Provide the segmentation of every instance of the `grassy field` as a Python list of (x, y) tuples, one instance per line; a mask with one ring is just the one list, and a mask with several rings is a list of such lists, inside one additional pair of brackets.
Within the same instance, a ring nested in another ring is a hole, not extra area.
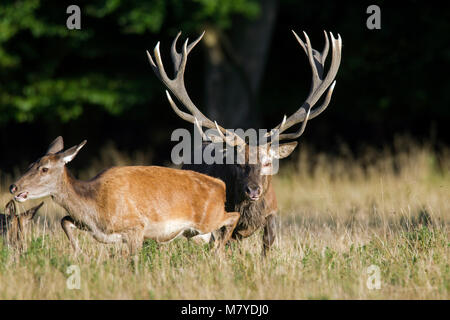
[[(217, 256), (205, 246), (199, 246), (180, 238), (164, 246), (148, 241), (140, 253), (138, 262), (126, 256), (125, 247), (99, 244), (82, 232), (78, 232), (83, 255), (75, 256), (58, 223), (64, 212), (48, 198), (27, 237), (25, 252), (20, 254), (0, 243), (0, 299), (450, 299), (449, 235), (450, 213), (450, 151), (437, 155), (425, 146), (414, 145), (407, 140), (398, 140), (394, 147), (379, 151), (368, 149), (356, 160), (343, 148), (341, 156), (328, 156), (303, 148), (298, 159), (284, 165), (275, 179), (280, 211), (278, 238), (269, 258), (261, 259), (261, 233), (241, 242), (241, 250), (234, 246), (224, 257)], [(110, 148), (106, 149), (81, 177), (91, 176), (105, 165), (146, 163), (146, 154), (138, 154), (129, 158)], [(80, 289), (67, 288), (68, 266), (77, 265), (80, 270)], [(373, 265), (379, 268), (380, 289), (368, 289), (367, 282), (369, 277), (368, 268)], [(10, 197), (6, 191), (12, 177), (1, 176), (0, 191), (0, 205), (4, 206)], [(25, 203), (27, 209), (33, 203)]]

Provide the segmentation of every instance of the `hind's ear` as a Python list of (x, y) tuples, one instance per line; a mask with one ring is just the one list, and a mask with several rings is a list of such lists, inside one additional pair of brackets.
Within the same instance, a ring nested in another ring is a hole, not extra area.
[(25, 218), (26, 220), (31, 221), (34, 217), (40, 208), (43, 206), (44, 202), (41, 202), (39, 205), (28, 210), (20, 215), (21, 218)]
[(87, 140), (84, 140), (83, 142), (61, 153), (60, 156), (63, 162), (66, 164), (71, 161), (73, 160), (80, 150), (87, 142)]
[(12, 216), (16, 215), (16, 206), (14, 200), (12, 200), (8, 202), (5, 208), (5, 215), (9, 215)]
[(64, 146), (63, 138), (60, 136), (58, 136), (49, 146), (47, 151), (46, 154), (55, 154), (63, 150)]

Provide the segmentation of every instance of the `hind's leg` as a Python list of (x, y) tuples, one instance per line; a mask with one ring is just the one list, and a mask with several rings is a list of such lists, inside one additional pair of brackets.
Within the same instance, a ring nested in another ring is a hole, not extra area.
[(139, 251), (142, 247), (144, 240), (144, 230), (139, 228), (140, 229), (134, 229), (127, 231), (124, 237), (124, 240), (127, 244), (129, 251), (129, 255), (132, 256), (136, 256)]
[(75, 238), (73, 234), (73, 230), (79, 227), (76, 226), (76, 225), (74, 220), (69, 216), (65, 216), (61, 221), (61, 225), (74, 250), (76, 253), (80, 252), (79, 245), (78, 247), (78, 242)]
[(97, 231), (92, 231), (90, 232), (94, 239), (101, 243), (108, 244), (120, 243), (124, 240), (123, 239), (122, 235), (117, 233), (107, 234)]
[(238, 212), (226, 212), (224, 216), (224, 220), (222, 224), (222, 227), (226, 227), (225, 228), (224, 232), (221, 232), (220, 237), (217, 241), (215, 245), (216, 250), (221, 249), (222, 249), (229, 240), (238, 222), (240, 217), (240, 213)]
[(194, 242), (196, 244), (201, 245), (210, 243), (212, 239), (212, 233), (208, 233), (204, 234), (198, 235), (192, 237), (188, 237), (188, 240), (190, 240)]

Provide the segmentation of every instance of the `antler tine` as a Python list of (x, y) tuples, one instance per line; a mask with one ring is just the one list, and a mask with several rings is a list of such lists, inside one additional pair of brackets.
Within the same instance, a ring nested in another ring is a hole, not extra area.
[[(187, 51), (187, 47), (189, 39), (188, 37), (183, 44), (181, 60), (179, 68), (176, 74), (177, 79), (178, 77), (179, 76), (183, 81), (184, 79), (184, 74), (186, 66), (188, 53)], [(185, 88), (184, 85), (184, 80), (183, 83), (183, 88)]]
[[(291, 140), (299, 138), (303, 133), (306, 126), (306, 122), (310, 119), (311, 119), (310, 115), (312, 107), (309, 107), (307, 112), (305, 112), (303, 108), (302, 111), (306, 113), (305, 119), (302, 123), (301, 127), (297, 132), (293, 133), (283, 134), (279, 134), (279, 140)], [(328, 91), (322, 106), (320, 107), (326, 108), (328, 105), (331, 99), (332, 95), (336, 82), (335, 80), (333, 83), (328, 90)]]
[(229, 134), (229, 131), (226, 132), (227, 136), (224, 135), (220, 129), (220, 128), (215, 120), (214, 122), (217, 130), (219, 134), (221, 139), (229, 145), (233, 147), (241, 145), (244, 143), (243, 139), (237, 135), (233, 133), (234, 134)]
[[(314, 58), (317, 60), (315, 64), (316, 67), (320, 78), (322, 78), (324, 64), (327, 56), (328, 55), (329, 45), (329, 41), (328, 36), (325, 30), (324, 29), (325, 43), (324, 48), (321, 53), (313, 48), (311, 48), (313, 53)], [(294, 30), (291, 30), (294, 35), (296, 39), (303, 49), (308, 56), (309, 57), (308, 45), (304, 43)], [(309, 38), (306, 33), (307, 32), (303, 32), (307, 41), (307, 43), (310, 43)]]
[[(161, 58), (160, 49), (160, 42), (155, 46), (154, 53), (156, 64), (149, 52), (147, 52), (148, 58), (153, 70), (158, 77), (165, 85), (177, 98), (190, 112), (207, 125), (212, 128), (214, 128), (214, 123), (201, 113), (195, 106), (188, 95), (184, 85), (184, 73), (188, 54), (186, 46), (187, 46), (187, 42), (184, 43), (182, 55), (176, 52), (176, 41), (179, 36), (178, 34), (172, 45), (172, 59), (174, 64), (175, 74), (175, 79), (170, 79), (167, 75)], [(187, 121), (194, 123), (194, 117), (187, 117)], [(201, 38), (199, 37), (194, 44), (198, 43)], [(176, 105), (170, 101), (173, 108)], [(189, 47), (192, 51), (193, 46)]]
[(172, 43), (171, 48), (171, 54), (173, 65), (174, 70), (174, 74), (176, 74), (179, 68), (181, 60), (181, 54), (177, 52), (176, 46), (178, 38), (179, 38), (182, 32), (180, 31), (179, 31)]
[(194, 123), (196, 118), (190, 114), (187, 113), (179, 109), (173, 100), (168, 90), (166, 90), (166, 95), (169, 102), (172, 108), (179, 117), (186, 121)]
[[(282, 123), (275, 127), (276, 132), (271, 135), (270, 142), (274, 139), (282, 140), (285, 139), (294, 139), (299, 137), (304, 131), (307, 119), (313, 119), (325, 110), (329, 103), (336, 83), (334, 80), (338, 71), (341, 59), (342, 40), (339, 34), (336, 39), (330, 31), (332, 51), (332, 58), (331, 65), (324, 79), (323, 77), (324, 65), (329, 49), (329, 40), (328, 35), (324, 30), (325, 40), (324, 48), (321, 53), (312, 48), (308, 35), (304, 32), (306, 43), (302, 41), (296, 33), (292, 31), (295, 37), (307, 55), (312, 72), (312, 83), (308, 97), (299, 109), (286, 120), (283, 119)], [(303, 122), (302, 126), (297, 132), (288, 134), (282, 134), (282, 132), (300, 122)], [(313, 109), (312, 108), (326, 91), (328, 91), (323, 103), (320, 106)]]
[(320, 61), (322, 65), (324, 65), (326, 58), (328, 54), (329, 48), (329, 40), (326, 31), (324, 30), (325, 43), (324, 48), (321, 54), (321, 61)]
[(306, 45), (297, 34), (294, 30), (291, 30), (291, 31), (294, 35), (296, 39), (301, 46), (305, 52), (307, 55), (308, 53), (307, 47)]
[(156, 65), (155, 63), (151, 57), (151, 56), (147, 50), (147, 52), (149, 59), (154, 71), (160, 79), (162, 81), (165, 83), (169, 83), (171, 81), (168, 77), (166, 73), (161, 59), (159, 46), (160, 48), (160, 43), (159, 40), (154, 49), (154, 53), (156, 62)]
[(308, 58), (312, 71), (312, 83), (310, 92), (312, 92), (318, 85), (320, 80), (318, 72), (316, 63), (314, 59), (313, 51), (310, 40), (306, 32), (303, 32), (304, 35), (306, 39), (307, 47), (307, 54)]
[(307, 122), (310, 115), (311, 107), (309, 107), (306, 113), (305, 119), (302, 124), (301, 128), (296, 133), (292, 135), (292, 139), (295, 139), (301, 136), (303, 133), (306, 127)]
[(195, 40), (190, 44), (188, 46), (187, 51), (188, 55), (190, 52), (197, 44), (203, 37), (205, 33), (205, 31), (203, 31), (201, 35)]
[[(160, 42), (158, 42), (154, 49), (154, 60), (151, 55), (147, 50), (148, 58), (154, 72), (167, 88), (166, 93), (169, 103), (176, 114), (184, 120), (196, 125), (200, 124), (205, 127), (212, 129), (217, 129), (222, 136), (235, 136), (235, 140), (242, 144), (245, 143), (240, 137), (215, 124), (216, 123), (209, 119), (196, 107), (190, 98), (185, 87), (184, 80), (184, 74), (187, 62), (187, 58), (192, 49), (197, 45), (204, 35), (205, 30), (199, 37), (190, 44), (188, 38), (184, 41), (181, 53), (178, 52), (176, 48), (177, 42), (182, 32), (179, 32), (173, 41), (171, 47), (171, 54), (174, 70), (174, 79), (170, 79), (165, 71), (160, 52)], [(185, 112), (180, 110), (175, 103), (169, 93), (169, 91), (173, 93), (177, 99), (190, 113)], [(229, 141), (228, 137), (225, 141)]]
[(149, 60), (149, 62), (153, 68), (156, 68), (156, 64), (155, 64), (151, 55), (148, 50), (146, 50), (147, 56)]
[(195, 119), (195, 124), (198, 130), (202, 137), (202, 140), (207, 141), (211, 141), (211, 139), (203, 132), (202, 128), (197, 119), (196, 117)]
[(323, 79), (323, 76), (325, 61), (328, 54), (329, 46), (329, 40), (325, 30), (324, 32), (325, 40), (325, 44), (323, 49), (321, 53), (313, 48), (312, 49), (315, 60), (315, 65), (317, 69), (318, 73), (320, 79)]
[[(171, 54), (174, 70), (175, 75), (180, 67), (180, 65), (182, 58), (182, 54), (178, 52), (176, 48), (177, 42), (179, 38), (182, 33), (183, 32), (179, 31), (176, 36), (172, 43), (171, 48)], [(205, 33), (205, 31), (203, 31), (201, 35), (195, 40), (192, 43), (187, 46), (187, 56), (191, 51), (198, 43), (201, 40)]]

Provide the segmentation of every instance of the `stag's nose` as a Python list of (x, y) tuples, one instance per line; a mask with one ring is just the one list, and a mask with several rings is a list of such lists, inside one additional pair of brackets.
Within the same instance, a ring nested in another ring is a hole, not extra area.
[(258, 200), (261, 195), (262, 191), (261, 187), (259, 186), (247, 186), (246, 191), (246, 192), (248, 196), (251, 200)]
[(16, 185), (14, 184), (12, 184), (9, 189), (10, 193), (12, 194), (16, 193), (16, 192), (18, 189)]

